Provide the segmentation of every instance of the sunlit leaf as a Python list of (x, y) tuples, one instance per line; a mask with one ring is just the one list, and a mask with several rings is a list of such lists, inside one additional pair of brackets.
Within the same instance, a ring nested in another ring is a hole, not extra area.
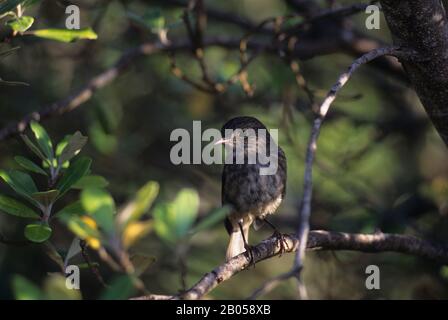
[(144, 214), (148, 211), (158, 194), (159, 190), (159, 183), (152, 181), (150, 181), (137, 192), (137, 195), (134, 200), (125, 207), (120, 213), (118, 220), (120, 224), (124, 227), (129, 223), (139, 220), (143, 214)]
[(30, 16), (23, 16), (18, 18), (7, 22), (7, 25), (17, 32), (24, 32), (30, 28), (33, 24), (34, 22), (34, 18)]
[(79, 30), (57, 29), (48, 29), (34, 30), (29, 33), (41, 38), (44, 38), (67, 43), (82, 39), (94, 40), (98, 38), (97, 34), (90, 28), (84, 28)]
[(87, 142), (88, 138), (84, 136), (78, 131), (76, 133), (71, 136), (67, 142), (66, 146), (63, 148), (61, 154), (59, 158), (59, 163), (62, 164), (70, 160), (77, 155)]
[(104, 177), (96, 175), (87, 175), (82, 178), (75, 184), (71, 187), (74, 189), (99, 188), (103, 188), (108, 187), (109, 183)]
[(11, 170), (7, 172), (5, 171), (0, 171), (0, 176), (14, 191), (34, 204), (38, 203), (32, 198), (31, 194), (38, 192), (37, 188), (34, 182), (31, 177), (27, 174), (16, 170)]
[(153, 222), (154, 221), (146, 221), (144, 222), (133, 222), (127, 225), (123, 232), (122, 238), (123, 244), (125, 248), (129, 248), (130, 247), (145, 236), (152, 230)]
[(38, 300), (43, 299), (44, 295), (42, 291), (34, 284), (22, 276), (20, 275), (15, 275), (12, 279), (12, 289), (17, 300)]
[(36, 212), (25, 205), (17, 201), (16, 200), (3, 195), (0, 195), (0, 211), (19, 217), (26, 218), (38, 219), (41, 217)]
[(25, 229), (24, 234), (27, 239), (33, 242), (40, 243), (44, 242), (49, 239), (52, 233), (52, 230), (48, 225), (36, 223), (34, 224), (30, 224), (25, 227)]
[(43, 175), (48, 176), (48, 174), (40, 167), (36, 164), (30, 160), (24, 157), (20, 156), (15, 156), (14, 159), (21, 167), (31, 172), (37, 173)]
[(84, 216), (85, 217), (71, 216), (72, 217), (67, 217), (62, 220), (67, 224), (67, 226), (75, 235), (84, 240), (88, 238), (99, 238), (100, 234), (96, 227), (96, 223), (92, 224), (88, 219), (89, 218), (93, 221), (93, 219), (89, 217)]
[(90, 168), (92, 160), (86, 157), (83, 157), (78, 159), (72, 164), (70, 166), (67, 170), (62, 178), (57, 185), (57, 189), (61, 192), (60, 193), (59, 197), (63, 196), (67, 191), (84, 176), (87, 174)]
[(100, 189), (93, 188), (89, 188), (84, 190), (81, 194), (81, 202), (88, 213), (106, 233), (111, 234), (114, 232), (114, 217), (116, 210), (114, 201), (110, 194), (104, 190)]
[(185, 236), (193, 224), (197, 216), (199, 207), (199, 197), (196, 191), (192, 189), (182, 189), (179, 193), (174, 201), (168, 204), (164, 204), (157, 206), (154, 210), (154, 227), (157, 234), (163, 239), (172, 244)]
[(25, 135), (21, 135), (22, 138), (25, 143), (33, 153), (35, 153), (42, 161), (47, 162), (47, 159), (40, 149)]
[(38, 123), (34, 121), (30, 121), (30, 127), (34, 134), (41, 151), (43, 152), (48, 159), (52, 159), (54, 158), (53, 149), (52, 143), (45, 129)]

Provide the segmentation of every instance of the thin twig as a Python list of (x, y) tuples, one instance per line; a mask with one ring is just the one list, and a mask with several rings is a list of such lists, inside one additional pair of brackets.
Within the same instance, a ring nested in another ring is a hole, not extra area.
[(341, 89), (347, 82), (356, 70), (362, 65), (381, 56), (387, 55), (391, 55), (397, 52), (397, 47), (386, 47), (373, 50), (354, 61), (346, 72), (340, 75), (337, 81), (333, 86), (320, 106), (317, 113), (312, 126), (306, 154), (303, 193), (299, 213), (299, 227), (297, 234), (300, 240), (299, 250), (296, 253), (294, 265), (293, 269), (296, 273), (299, 281), (299, 291), (304, 292), (304, 288), (300, 287), (300, 275), (302, 270), (309, 230), (309, 222), (311, 211), (312, 189), (313, 182), (312, 173), (313, 164), (317, 147), (317, 142), (322, 124), (332, 103)]
[(87, 244), (85, 240), (80, 240), (79, 243), (81, 250), (82, 257), (83, 257), (89, 268), (103, 287), (107, 287), (107, 285), (104, 280), (98, 268), (93, 264), (87, 251)]

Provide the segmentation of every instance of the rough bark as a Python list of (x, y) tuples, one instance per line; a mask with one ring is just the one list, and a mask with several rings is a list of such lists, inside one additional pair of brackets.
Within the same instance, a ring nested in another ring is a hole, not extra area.
[(447, 16), (444, 8), (440, 0), (381, 0), (381, 4), (395, 45), (417, 51), (417, 56), (400, 59), (409, 78), (430, 118), (444, 142), (448, 145), (448, 35)]

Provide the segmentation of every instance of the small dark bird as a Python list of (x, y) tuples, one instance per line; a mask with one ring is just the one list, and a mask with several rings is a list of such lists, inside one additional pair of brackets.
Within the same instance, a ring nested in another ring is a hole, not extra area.
[[(216, 143), (221, 143), (234, 150), (232, 164), (224, 164), (222, 176), (222, 204), (231, 206), (232, 210), (225, 220), (225, 225), (230, 237), (226, 255), (226, 261), (247, 250), (252, 263), (253, 259), (251, 248), (248, 244), (249, 228), (253, 223), (256, 230), (266, 222), (278, 232), (265, 218), (269, 215), (274, 214), (285, 196), (286, 190), (287, 166), (285, 154), (281, 148), (277, 147), (277, 154), (269, 155), (270, 145), (275, 144), (265, 126), (258, 120), (252, 117), (237, 117), (228, 121), (222, 128), (221, 133), (224, 138)], [(242, 129), (243, 133), (248, 129), (253, 129), (256, 134), (256, 139), (244, 139), (244, 164), (236, 164), (236, 156), (237, 140), (241, 141), (241, 132), (236, 131), (229, 137), (225, 137), (226, 129)], [(277, 161), (277, 170), (271, 175), (260, 175), (260, 169), (269, 167), (269, 164), (263, 164), (257, 156), (255, 162), (249, 162), (248, 159), (256, 154), (258, 150), (265, 151), (272, 161)], [(264, 129), (266, 134), (260, 135), (258, 129)]]

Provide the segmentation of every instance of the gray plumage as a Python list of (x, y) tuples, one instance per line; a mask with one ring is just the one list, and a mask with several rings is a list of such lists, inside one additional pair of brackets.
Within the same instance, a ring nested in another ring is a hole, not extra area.
[[(286, 158), (282, 149), (278, 146), (278, 155), (272, 155), (277, 156), (278, 166), (276, 173), (272, 175), (260, 175), (260, 168), (270, 164), (262, 165), (258, 159), (255, 164), (248, 164), (247, 159), (252, 152), (256, 153), (257, 147), (265, 147), (269, 150), (270, 143), (275, 143), (267, 131), (266, 138), (257, 135), (256, 144), (247, 139), (245, 141), (244, 150), (245, 160), (244, 164), (225, 164), (223, 169), (222, 178), (222, 201), (223, 205), (231, 205), (232, 209), (225, 222), (226, 228), (230, 236), (229, 244), (226, 255), (227, 260), (245, 251), (245, 247), (238, 223), (240, 222), (247, 242), (250, 225), (255, 222), (255, 227), (259, 226), (265, 217), (275, 212), (285, 195), (286, 191), (286, 181), (287, 173)], [(252, 117), (237, 117), (227, 122), (222, 129), (222, 134), (224, 137), (225, 129), (254, 129), (255, 131), (266, 128), (260, 121)]]

